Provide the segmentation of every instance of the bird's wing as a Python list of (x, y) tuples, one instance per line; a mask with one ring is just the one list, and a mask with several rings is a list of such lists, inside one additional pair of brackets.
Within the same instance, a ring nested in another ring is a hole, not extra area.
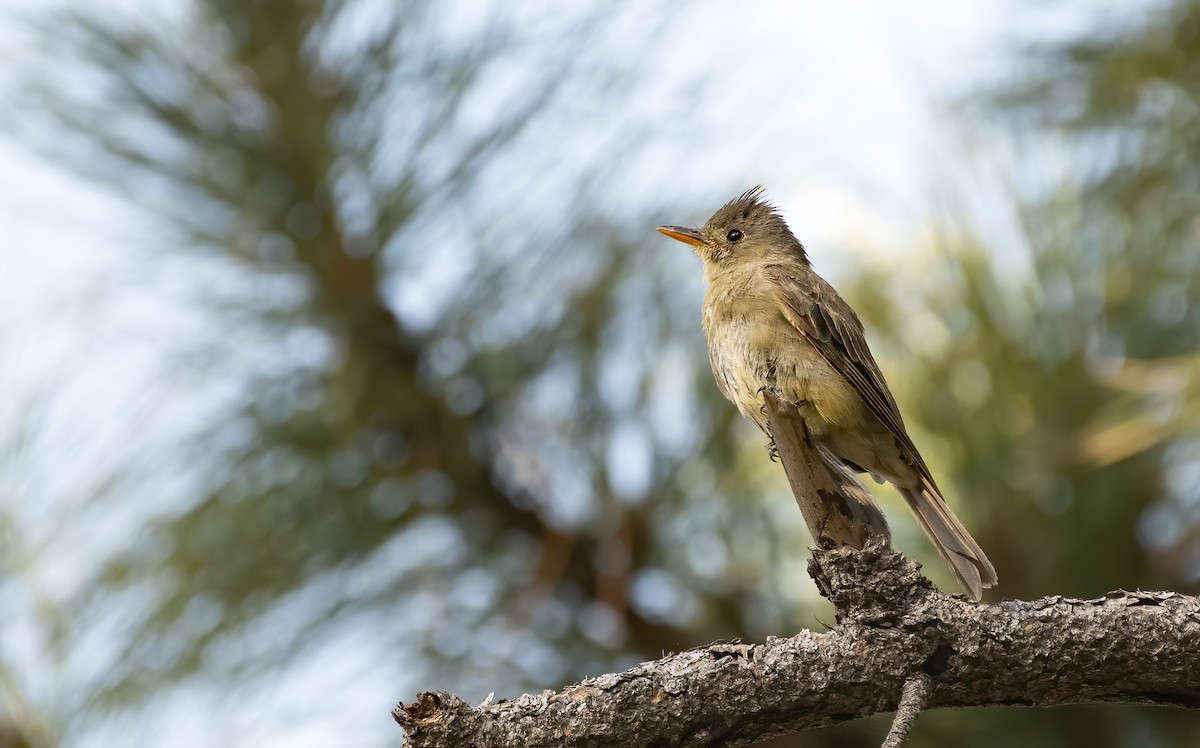
[(980, 599), (982, 588), (995, 585), (996, 569), (947, 505), (930, 472), (907, 433), (898, 409), (881, 373), (866, 344), (861, 322), (853, 311), (828, 283), (807, 268), (803, 277), (785, 267), (773, 266), (766, 269), (777, 294), (782, 313), (793, 326), (810, 340), (825, 359), (853, 388), (872, 412), (892, 434), (902, 457), (919, 473), (922, 485), (918, 487), (898, 487), (917, 515), (925, 531), (955, 571), (958, 578), (974, 599)]
[(777, 301), (785, 318), (812, 342), (822, 356), (854, 389), (870, 410), (892, 433), (903, 457), (932, 485), (936, 486), (928, 468), (908, 435), (898, 408), (880, 370), (867, 345), (861, 321), (850, 307), (824, 279), (808, 270), (801, 279), (796, 270), (773, 264), (765, 269), (778, 296)]

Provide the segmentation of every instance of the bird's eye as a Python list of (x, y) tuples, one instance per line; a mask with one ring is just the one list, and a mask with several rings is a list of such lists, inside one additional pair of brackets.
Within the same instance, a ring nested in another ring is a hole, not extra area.
[(731, 229), (727, 234), (727, 240), (731, 242), (737, 242), (743, 238), (743, 231), (736, 229)]

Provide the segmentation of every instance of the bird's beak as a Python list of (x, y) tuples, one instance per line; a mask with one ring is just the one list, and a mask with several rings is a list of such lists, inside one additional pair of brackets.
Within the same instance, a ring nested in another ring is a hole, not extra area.
[(697, 230), (678, 226), (662, 226), (657, 228), (659, 232), (667, 236), (695, 247), (701, 247), (707, 243)]

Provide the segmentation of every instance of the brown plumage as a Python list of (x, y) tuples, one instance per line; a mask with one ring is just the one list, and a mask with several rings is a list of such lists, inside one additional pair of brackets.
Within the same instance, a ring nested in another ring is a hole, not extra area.
[(974, 600), (996, 582), (996, 571), (984, 553), (948, 507), (929, 470), (906, 431), (900, 412), (868, 347), (859, 318), (831, 285), (813, 271), (804, 249), (775, 209), (765, 201), (759, 186), (728, 202), (701, 228), (661, 227), (660, 232), (694, 246), (703, 263), (707, 283), (703, 319), (714, 377), (721, 393), (764, 430), (768, 432), (760, 389), (773, 386), (795, 404), (814, 442), (853, 469), (891, 482), (905, 498), (928, 535)]

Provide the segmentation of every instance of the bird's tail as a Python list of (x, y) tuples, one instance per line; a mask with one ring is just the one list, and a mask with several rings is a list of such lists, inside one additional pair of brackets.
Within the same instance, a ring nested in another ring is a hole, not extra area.
[(983, 588), (994, 586), (997, 580), (995, 569), (980, 547), (950, 509), (937, 488), (931, 481), (923, 478), (921, 488), (899, 490), (916, 514), (924, 531), (953, 569), (960, 582), (974, 600), (980, 600)]

